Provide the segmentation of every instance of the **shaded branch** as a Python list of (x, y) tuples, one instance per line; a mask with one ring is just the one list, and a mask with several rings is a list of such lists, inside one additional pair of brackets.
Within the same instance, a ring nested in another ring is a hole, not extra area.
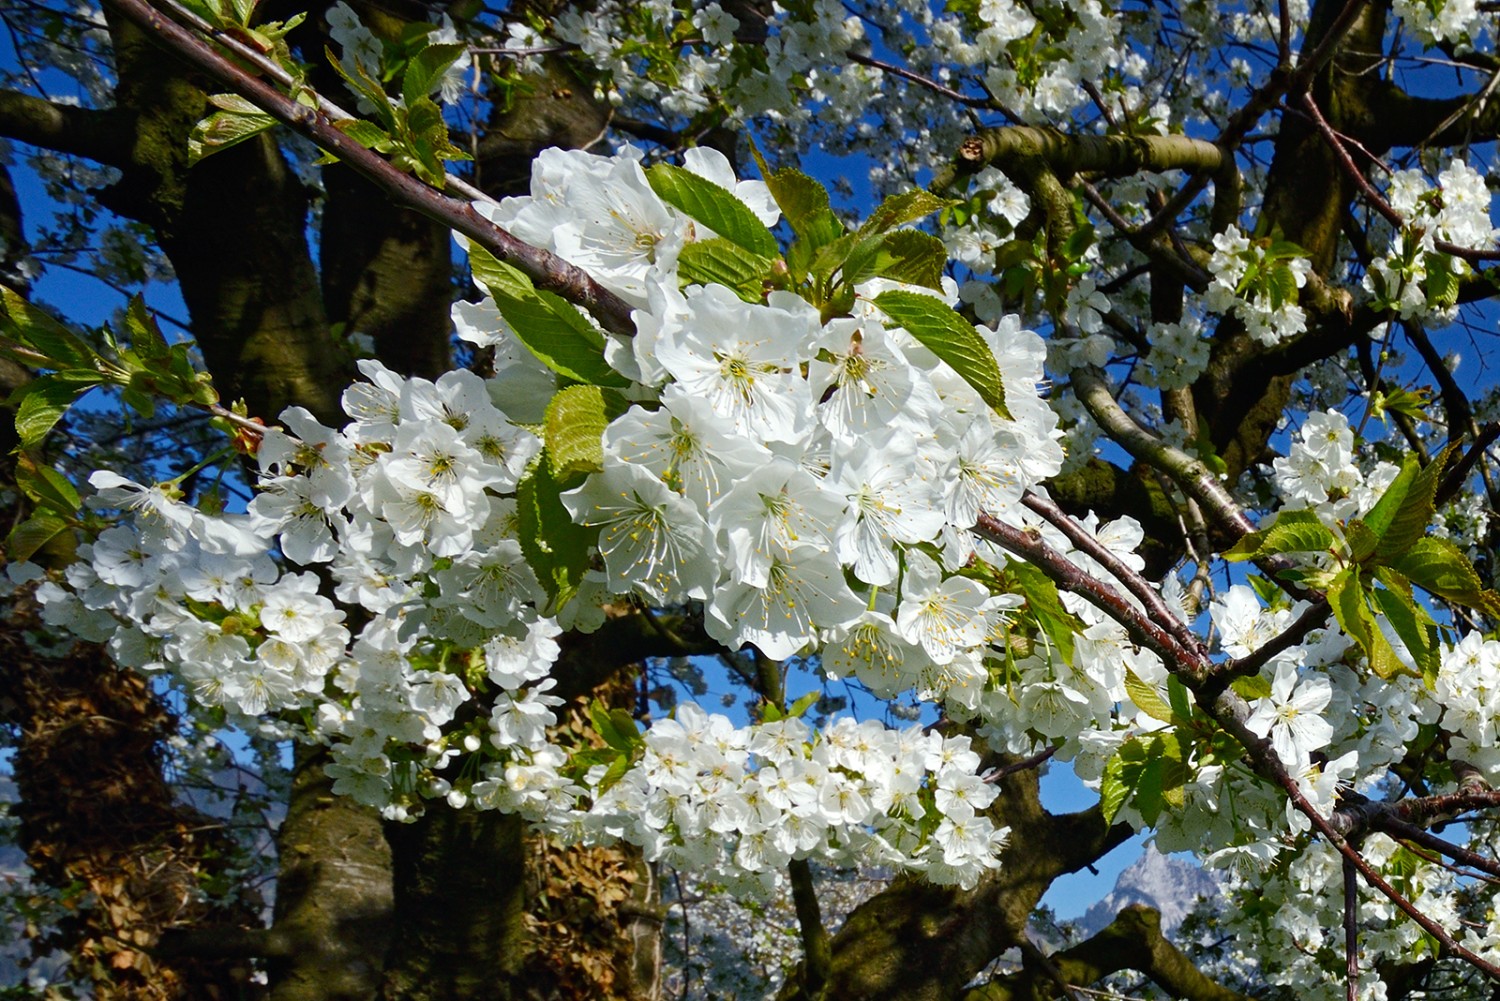
[(0, 134), (10, 139), (62, 153), (82, 156), (100, 163), (123, 168), (128, 165), (133, 130), (126, 113), (117, 109), (97, 110), (59, 104), (14, 90), (0, 90)]
[[(1082, 943), (1048, 957), (1053, 968), (1067, 984), (1080, 987), (1091, 984), (1111, 974), (1129, 969), (1145, 974), (1171, 996), (1192, 1001), (1251, 1001), (1250, 997), (1220, 985), (1201, 972), (1187, 956), (1162, 935), (1158, 911), (1138, 904), (1125, 907), (1110, 925)], [(1030, 1001), (1055, 995), (1049, 988), (1050, 974), (1043, 969), (1028, 967), (1007, 976), (998, 978), (968, 993), (964, 1001)]]

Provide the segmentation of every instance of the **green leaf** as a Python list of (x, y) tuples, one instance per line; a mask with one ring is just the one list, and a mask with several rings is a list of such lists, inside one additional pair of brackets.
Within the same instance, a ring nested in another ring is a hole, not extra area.
[(1425, 535), (1435, 514), (1435, 496), (1448, 462), (1457, 446), (1450, 443), (1441, 453), (1430, 461), (1413, 477), (1410, 488), (1406, 493), (1380, 538), (1375, 555), (1382, 563), (1403, 553)]
[(963, 377), (1002, 418), (1010, 419), (999, 368), (993, 354), (976, 329), (939, 299), (920, 293), (891, 290), (880, 294), (873, 300), (877, 307)]
[(7, 540), (7, 559), (12, 562), (22, 562), (28, 560), (61, 533), (68, 529), (68, 523), (50, 512), (39, 511), (15, 527), (11, 532)]
[(1249, 701), (1270, 696), (1272, 689), (1272, 684), (1269, 679), (1256, 675), (1257, 676), (1235, 678), (1231, 683), (1231, 688), (1238, 694)]
[(1461, 277), (1453, 266), (1453, 259), (1449, 254), (1430, 252), (1424, 255), (1425, 276), (1423, 283), (1423, 290), (1429, 307), (1436, 310), (1449, 308), (1456, 304), (1461, 288)]
[(1345, 525), (1345, 536), (1349, 546), (1349, 557), (1352, 562), (1361, 563), (1374, 554), (1379, 544), (1379, 539), (1363, 520), (1354, 517)]
[(1159, 757), (1162, 767), (1162, 797), (1164, 804), (1175, 809), (1181, 809), (1185, 804), (1185, 786), (1192, 776), (1185, 760), (1181, 742), (1175, 732), (1165, 732), (1158, 735), (1157, 741)]
[(668, 164), (658, 164), (646, 172), (647, 179), (658, 196), (729, 242), (760, 258), (776, 258), (780, 256), (779, 246), (773, 234), (745, 204), (731, 192), (711, 181), (683, 168)]
[(1382, 679), (1389, 679), (1406, 669), (1379, 627), (1365, 600), (1365, 593), (1357, 568), (1351, 567), (1339, 573), (1328, 587), (1327, 596), (1341, 629), (1357, 644), (1367, 657), (1372, 671)]
[(551, 475), (550, 462), (544, 451), (532, 463), (516, 488), (518, 535), (523, 554), (549, 597), (548, 614), (555, 613), (575, 595), (589, 566), (590, 554), (597, 530), (574, 524), (569, 513), (560, 500), (561, 487)]
[(1435, 623), (1413, 600), (1410, 587), (1401, 576), (1385, 567), (1376, 570), (1377, 578), (1388, 586), (1372, 589), (1371, 596), (1376, 607), (1397, 634), (1419, 668), (1424, 674), (1437, 669), (1440, 654)]
[(642, 741), (639, 730), (632, 716), (622, 708), (608, 708), (596, 698), (589, 706), (590, 717), (596, 731), (609, 747), (631, 754)]
[(943, 271), (947, 261), (947, 253), (943, 244), (932, 235), (916, 230), (898, 230), (858, 244), (843, 265), (842, 282), (852, 285), (878, 277), (940, 290)]
[(1103, 818), (1107, 824), (1112, 824), (1121, 809), (1138, 787), (1147, 757), (1144, 744), (1133, 735), (1125, 741), (1106, 763), (1102, 777), (1100, 795)]
[(1412, 583), (1445, 600), (1478, 610), (1492, 617), (1500, 615), (1500, 598), (1494, 591), (1486, 589), (1471, 563), (1450, 540), (1429, 537), (1418, 540), (1405, 552), (1389, 560), (1387, 565)]
[(518, 338), (534, 355), (555, 372), (576, 382), (621, 388), (630, 384), (624, 376), (610, 368), (603, 358), (604, 336), (570, 304), (557, 295), (536, 289), (526, 275), (510, 265), (498, 260), (482, 248), (470, 244), (469, 261), (475, 279), (491, 294), (499, 310)]
[(72, 483), (54, 468), (48, 465), (38, 465), (29, 453), (21, 451), (17, 453), (15, 472), (17, 485), (34, 502), (61, 515), (71, 515), (77, 512), (81, 502), (78, 494)]
[(859, 228), (858, 233), (863, 237), (881, 234), (922, 218), (953, 204), (950, 200), (940, 198), (923, 189), (916, 189), (900, 194), (888, 196), (870, 215)]
[(100, 358), (96, 351), (67, 327), (45, 311), (33, 305), (9, 287), (0, 286), (0, 331), (50, 359), (59, 368), (96, 369)]
[(827, 192), (823, 185), (795, 168), (783, 168), (768, 176), (766, 182), (784, 217), (795, 233), (815, 249), (837, 240), (844, 232), (843, 225), (831, 209)]
[(1274, 525), (1248, 533), (1221, 555), (1229, 561), (1263, 558), (1267, 556), (1292, 552), (1325, 552), (1333, 546), (1334, 536), (1310, 509), (1282, 511)]
[(1404, 457), (1401, 470), (1363, 519), (1364, 523), (1382, 540), (1416, 479), (1419, 472), (1419, 464), (1415, 455), (1409, 453)]
[(621, 754), (613, 760), (599, 781), (598, 789), (601, 794), (607, 791), (621, 780), (629, 770), (631, 763), (629, 756)]
[[(1164, 765), (1162, 759), (1154, 753), (1142, 767), (1137, 784), (1133, 803), (1145, 823), (1153, 828), (1156, 824), (1164, 805)], [(1153, 740), (1153, 751), (1157, 750), (1157, 742)]]
[(1063, 663), (1072, 665), (1075, 634), (1082, 631), (1082, 624), (1064, 608), (1054, 582), (1038, 569), (1030, 564), (1014, 560), (1007, 564), (1005, 572), (1017, 592), (1026, 599), (1028, 609), (1035, 618), (1039, 627), (1051, 641)]
[(788, 709), (786, 713), (786, 717), (800, 718), (819, 700), (821, 693), (815, 690), (805, 694), (794, 702)]
[(762, 302), (765, 296), (765, 280), (770, 275), (774, 261), (750, 252), (724, 238), (714, 238), (685, 245), (678, 256), (678, 279), (684, 284), (718, 284), (730, 288), (743, 300), (749, 302)]
[(1308, 509), (1293, 511), (1283, 511), (1275, 523), (1268, 531), (1263, 549), (1265, 555), (1299, 552), (1327, 552), (1334, 544), (1334, 534), (1320, 521), (1315, 513)]
[(1172, 711), (1179, 720), (1186, 721), (1191, 720), (1193, 713), (1193, 708), (1188, 689), (1173, 675), (1169, 675), (1167, 683), (1168, 698)]
[(22, 448), (28, 448), (38, 444), (56, 424), (67, 410), (88, 387), (49, 375), (37, 378), (23, 385), (11, 397), (9, 402), (13, 404), (19, 401), (14, 423)]
[(188, 163), (190, 167), (212, 154), (224, 150), (253, 137), (275, 126), (277, 120), (249, 101), (236, 95), (222, 94), (209, 97), (210, 103), (220, 109), (210, 114), (195, 125), (188, 139), (189, 154)]
[(1135, 705), (1153, 719), (1167, 723), (1178, 722), (1169, 704), (1163, 699), (1155, 686), (1144, 681), (1132, 670), (1127, 667), (1125, 682), (1126, 693)]
[[(364, 119), (348, 119), (335, 122), (333, 126), (364, 148), (371, 149), (383, 153), (391, 153), (395, 147), (392, 137), (383, 129), (374, 123)], [(336, 162), (337, 158), (330, 154), (331, 162)]]
[(573, 385), (560, 390), (548, 404), (544, 418), (546, 451), (552, 475), (560, 486), (571, 487), (587, 473), (603, 471), (602, 435), (610, 421), (624, 412), (628, 404), (617, 392), (590, 385)]
[(427, 45), (409, 59), (405, 68), (402, 81), (402, 96), (408, 107), (414, 106), (418, 101), (426, 99), (452, 65), (465, 53), (467, 46), (462, 43), (438, 43)]

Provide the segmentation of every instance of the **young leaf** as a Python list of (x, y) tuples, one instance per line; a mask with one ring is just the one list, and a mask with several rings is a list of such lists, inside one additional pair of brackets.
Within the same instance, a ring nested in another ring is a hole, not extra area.
[(1456, 447), (1456, 443), (1449, 445), (1414, 476), (1411, 485), (1381, 536), (1375, 556), (1383, 562), (1404, 552), (1424, 536), (1435, 514), (1435, 496), (1443, 474)]
[(427, 45), (411, 57), (404, 70), (402, 81), (402, 96), (408, 107), (416, 105), (418, 101), (426, 99), (452, 65), (465, 53), (467, 46), (462, 43), (438, 43)]
[(235, 95), (224, 94), (211, 96), (209, 101), (219, 109), (197, 123), (190, 134), (188, 142), (189, 152), (188, 163), (190, 167), (212, 154), (229, 148), (277, 125), (277, 120), (248, 101)]
[(920, 293), (891, 290), (877, 296), (873, 301), (878, 308), (951, 367), (980, 394), (981, 398), (1003, 418), (1011, 419), (1006, 406), (1000, 370), (992, 352), (975, 328), (939, 299)]
[(1419, 471), (1418, 459), (1409, 453), (1404, 457), (1402, 468), (1396, 477), (1388, 486), (1371, 510), (1364, 516), (1363, 521), (1382, 540), (1415, 481)]
[(1167, 723), (1178, 722), (1171, 707), (1161, 696), (1157, 688), (1141, 679), (1135, 672), (1127, 668), (1125, 682), (1126, 693), (1135, 705), (1153, 719)]
[(37, 465), (29, 452), (19, 451), (16, 458), (16, 481), (22, 492), (39, 505), (50, 509), (59, 514), (72, 515), (78, 510), (81, 502), (75, 487), (68, 479), (50, 465)]
[(66, 411), (88, 387), (51, 375), (36, 378), (20, 387), (7, 402), (18, 404), (15, 419), (15, 426), (22, 448), (28, 448), (39, 443), (61, 418)]
[(762, 302), (765, 296), (765, 280), (770, 275), (774, 260), (752, 253), (724, 238), (714, 238), (688, 244), (683, 247), (678, 259), (678, 275), (683, 284), (719, 284), (730, 288), (743, 300), (749, 302)]
[(1072, 664), (1074, 651), (1073, 635), (1081, 631), (1081, 623), (1063, 607), (1054, 582), (1034, 566), (1013, 560), (1006, 566), (1005, 573), (1012, 581), (1016, 591), (1026, 598), (1028, 610), (1035, 618), (1039, 627), (1051, 641), (1063, 663)]
[(683, 168), (668, 164), (659, 164), (646, 171), (648, 182), (659, 197), (710, 229), (718, 236), (758, 257), (771, 259), (779, 257), (779, 248), (774, 236), (751, 210), (731, 192), (711, 181)]
[(1334, 542), (1333, 534), (1311, 510), (1283, 510), (1273, 526), (1248, 533), (1222, 554), (1225, 559), (1231, 561), (1262, 558), (1271, 555), (1295, 552), (1323, 552), (1331, 548)]
[(940, 198), (923, 189), (916, 189), (900, 194), (889, 196), (875, 209), (859, 228), (858, 233), (863, 237), (887, 232), (936, 212), (954, 203), (948, 200)]
[(52, 360), (57, 368), (95, 369), (100, 359), (97, 352), (69, 329), (45, 311), (33, 305), (9, 287), (0, 286), (0, 331)]
[(1368, 607), (1357, 568), (1348, 568), (1338, 574), (1328, 588), (1327, 595), (1341, 629), (1357, 644), (1367, 657), (1372, 671), (1381, 679), (1389, 679), (1405, 669)]
[(602, 356), (604, 336), (571, 305), (556, 295), (536, 289), (525, 274), (471, 244), (469, 248), (470, 265), (475, 278), (492, 296), (499, 310), (525, 346), (552, 370), (575, 382), (620, 388), (629, 384), (626, 378), (609, 367)]
[(842, 281), (853, 286), (870, 278), (879, 277), (939, 290), (948, 255), (941, 241), (929, 234), (916, 230), (898, 230), (858, 244), (843, 265)]
[(787, 717), (798, 718), (804, 715), (808, 709), (815, 705), (820, 697), (821, 693), (815, 690), (805, 694), (794, 702), (788, 709), (786, 715)]
[(618, 393), (591, 385), (573, 385), (560, 390), (549, 403), (545, 415), (545, 444), (551, 472), (558, 484), (566, 488), (587, 473), (600, 471), (603, 467), (602, 435), (610, 421), (625, 411), (626, 403)]
[(11, 531), (6, 543), (8, 560), (12, 562), (23, 562), (29, 559), (61, 533), (67, 530), (68, 526), (67, 522), (48, 511), (38, 511)]
[(783, 215), (795, 233), (804, 239), (815, 249), (831, 242), (844, 234), (843, 225), (831, 210), (827, 192), (823, 185), (795, 168), (784, 168), (766, 177), (766, 182)]

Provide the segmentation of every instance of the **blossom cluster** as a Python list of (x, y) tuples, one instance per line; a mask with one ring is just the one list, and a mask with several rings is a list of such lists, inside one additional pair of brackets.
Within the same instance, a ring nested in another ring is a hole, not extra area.
[[(987, 651), (1019, 599), (958, 573), (983, 544), (971, 531), (982, 511), (1016, 520), (1021, 493), (1059, 468), (1054, 416), (1037, 394), (1043, 346), (1013, 320), (979, 332), (1003, 375), (1009, 417), (1000, 417), (959, 374), (878, 312), (863, 287), (853, 315), (823, 322), (814, 306), (786, 291), (749, 303), (720, 285), (680, 287), (675, 264), (684, 246), (713, 235), (655, 195), (636, 159), (550, 151), (537, 158), (531, 195), (499, 205), (495, 216), (519, 235), (559, 252), (635, 305), (636, 338), (610, 338), (604, 353), (635, 401), (603, 431), (600, 467), (558, 498), (576, 524), (597, 531), (595, 567), (561, 608), (526, 559), (516, 494), (542, 461), (542, 426), (559, 381), (488, 301), (454, 309), (460, 335), (494, 348), (494, 378), (454, 370), (435, 381), (402, 378), (370, 360), (342, 399), (350, 423), (336, 431), (293, 407), (260, 444), (258, 493), (244, 514), (205, 515), (156, 488), (97, 472), (91, 504), (131, 515), (84, 549), (63, 586), (42, 587), (48, 618), (109, 646), (122, 665), (171, 673), (198, 701), (247, 726), (328, 744), (335, 789), (403, 818), (429, 797), (518, 813), (579, 838), (627, 837), (661, 856), (759, 879), (793, 856), (895, 863), (967, 885), (994, 862), (1004, 834), (981, 812), (994, 796), (962, 741), (836, 723), (818, 734), (794, 719), (738, 730), (686, 707), (652, 725), (625, 776), (579, 765), (550, 736), (561, 700), (552, 693), (565, 630), (592, 631), (624, 596), (657, 608), (701, 601), (707, 632), (731, 650), (750, 643), (774, 660), (814, 652), (889, 689), (918, 688), (972, 705), (988, 683)], [(699, 150), (687, 165), (771, 222), (776, 211), (764, 185), (736, 181), (722, 157)]]

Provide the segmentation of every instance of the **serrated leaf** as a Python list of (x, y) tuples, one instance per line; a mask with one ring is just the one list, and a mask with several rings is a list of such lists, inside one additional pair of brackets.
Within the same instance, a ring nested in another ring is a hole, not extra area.
[(1409, 592), (1384, 587), (1371, 590), (1371, 597), (1376, 607), (1402, 641), (1418, 667), (1424, 674), (1430, 669), (1436, 669), (1439, 656), (1435, 625), (1416, 605)]
[(194, 126), (188, 138), (188, 166), (193, 166), (208, 156), (236, 145), (268, 130), (278, 124), (276, 119), (242, 98), (233, 109), (224, 109), (220, 99), (229, 95), (217, 95), (210, 100), (222, 109), (209, 114)]
[(1349, 546), (1349, 557), (1352, 562), (1363, 562), (1374, 554), (1379, 544), (1379, 538), (1361, 519), (1353, 518), (1345, 525), (1345, 536)]
[(87, 388), (49, 375), (40, 377), (25, 384), (11, 397), (12, 404), (19, 398), (15, 419), (15, 426), (22, 447), (27, 448), (38, 444), (57, 423), (66, 411)]
[(941, 242), (929, 234), (916, 230), (898, 230), (867, 242), (857, 246), (844, 265), (842, 280), (852, 286), (872, 278), (883, 278), (940, 290), (943, 271), (947, 261), (947, 250)]
[(659, 164), (646, 171), (647, 180), (658, 196), (727, 241), (760, 258), (773, 259), (779, 257), (779, 247), (773, 234), (745, 204), (731, 192), (711, 181), (683, 168), (668, 164)]
[(1260, 559), (1270, 555), (1292, 552), (1315, 552), (1326, 551), (1333, 545), (1334, 539), (1331, 531), (1321, 523), (1316, 514), (1308, 509), (1282, 511), (1274, 525), (1247, 534), (1220, 555), (1228, 561), (1240, 561), (1248, 559)]
[(806, 240), (814, 250), (837, 239), (844, 233), (842, 224), (831, 209), (828, 194), (823, 185), (795, 168), (784, 168), (769, 175), (766, 182), (785, 219), (797, 235)]
[(576, 382), (620, 388), (630, 384), (626, 378), (609, 367), (603, 357), (604, 336), (572, 306), (559, 296), (536, 289), (526, 275), (510, 265), (498, 260), (482, 248), (471, 244), (469, 248), (470, 266), (476, 281), (489, 291), (502, 315), (512, 327), (517, 337), (534, 355), (555, 372)]
[(162, 360), (168, 356), (170, 348), (155, 319), (146, 307), (142, 296), (138, 293), (131, 296), (124, 315), (124, 327), (129, 336), (131, 347), (146, 362)]
[(774, 261), (752, 253), (726, 239), (715, 238), (685, 245), (678, 256), (678, 276), (682, 284), (719, 284), (731, 289), (745, 302), (761, 302), (765, 296), (765, 280), (770, 274)]
[(877, 307), (964, 378), (1001, 417), (1009, 419), (1000, 370), (992, 352), (975, 328), (939, 299), (920, 293), (892, 290), (880, 294), (873, 300)]
[(402, 79), (402, 96), (408, 107), (412, 107), (419, 101), (427, 98), (453, 64), (465, 53), (467, 46), (462, 43), (438, 43), (425, 46), (408, 60)]
[(1334, 544), (1334, 535), (1317, 517), (1312, 511), (1304, 509), (1297, 511), (1284, 511), (1273, 526), (1268, 530), (1260, 552), (1256, 556), (1273, 555), (1297, 552), (1327, 552)]
[(1129, 799), (1139, 774), (1139, 763), (1133, 766), (1118, 752), (1106, 762), (1101, 779), (1100, 796), (1101, 813), (1106, 824), (1112, 824), (1121, 809)]
[(1492, 616), (1500, 612), (1500, 598), (1494, 591), (1486, 589), (1469, 560), (1450, 540), (1429, 537), (1418, 540), (1405, 552), (1389, 560), (1388, 565), (1417, 586), (1442, 599), (1481, 611)]
[(1375, 504), (1362, 520), (1378, 538), (1383, 538), (1416, 478), (1419, 472), (1418, 459), (1409, 453), (1404, 457), (1401, 470), (1382, 494)]
[(1170, 705), (1162, 697), (1156, 687), (1144, 681), (1134, 671), (1127, 668), (1125, 680), (1126, 693), (1134, 704), (1142, 711), (1152, 718), (1165, 723), (1171, 723), (1177, 721)]
[(15, 481), (25, 495), (36, 503), (63, 515), (71, 515), (77, 511), (81, 502), (77, 491), (68, 479), (51, 466), (37, 464), (28, 452), (18, 451), (16, 460)]
[(66, 521), (49, 512), (42, 511), (34, 514), (14, 528), (7, 539), (7, 559), (11, 562), (22, 562), (28, 560), (61, 533), (69, 528)]
[(394, 143), (391, 136), (383, 129), (374, 123), (363, 119), (348, 119), (335, 122), (333, 126), (364, 148), (371, 149), (384, 153), (390, 153), (394, 148)]
[(100, 357), (89, 345), (47, 312), (33, 305), (9, 287), (0, 286), (0, 332), (40, 353), (55, 363), (56, 368), (94, 369)]
[(1451, 443), (1418, 472), (1379, 540), (1375, 555), (1383, 562), (1404, 552), (1426, 534), (1435, 514), (1435, 496), (1448, 462), (1457, 446)]
[(1372, 670), (1378, 677), (1388, 680), (1405, 669), (1367, 605), (1364, 588), (1357, 569), (1350, 568), (1338, 573), (1326, 593), (1341, 629), (1365, 654)]
[(573, 385), (560, 390), (547, 405), (544, 419), (546, 451), (552, 475), (560, 486), (566, 489), (587, 473), (603, 471), (602, 436), (610, 421), (625, 411), (626, 403), (617, 392), (590, 385)]
[(1297, 302), (1299, 292), (1295, 274), (1289, 265), (1282, 264), (1268, 266), (1267, 274), (1268, 283), (1271, 294), (1271, 305), (1273, 309), (1280, 309), (1284, 304)]
[(590, 550), (598, 531), (574, 524), (570, 514), (560, 500), (560, 487), (552, 477), (545, 450), (532, 463), (516, 488), (518, 535), (523, 554), (549, 597), (548, 614), (555, 613), (575, 595), (589, 566)]
[(859, 228), (858, 232), (864, 237), (880, 234), (925, 217), (952, 204), (950, 200), (941, 198), (923, 189), (915, 189), (910, 191), (886, 197)]

